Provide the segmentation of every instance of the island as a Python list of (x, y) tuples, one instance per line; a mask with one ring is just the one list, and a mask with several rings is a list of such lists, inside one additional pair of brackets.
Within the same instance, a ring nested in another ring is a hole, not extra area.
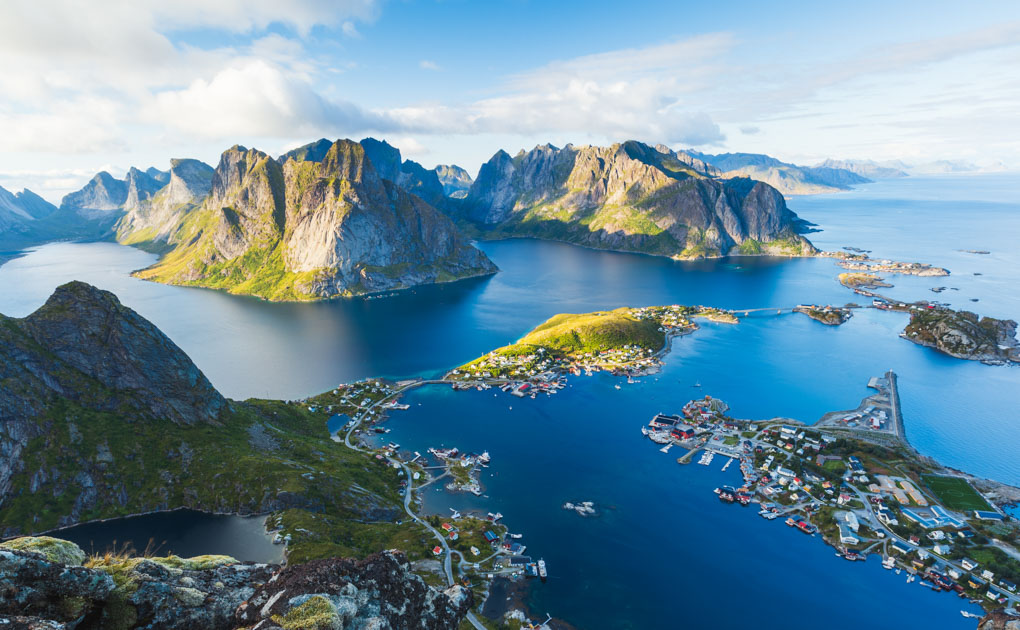
[(830, 326), (838, 326), (848, 321), (852, 316), (852, 307), (848, 305), (843, 307), (830, 306), (804, 305), (799, 305), (793, 309), (796, 312), (804, 314), (814, 320)]
[(1000, 365), (1020, 362), (1020, 343), (1016, 338), (1017, 325), (1015, 321), (984, 317), (968, 311), (959, 311), (935, 305), (915, 306), (910, 307), (910, 320), (901, 336), (910, 341), (958, 358), (980, 361), (987, 364)]

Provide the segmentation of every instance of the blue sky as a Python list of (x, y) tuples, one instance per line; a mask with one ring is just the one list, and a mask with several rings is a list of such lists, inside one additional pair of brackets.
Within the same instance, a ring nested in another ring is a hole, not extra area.
[(0, 9), (0, 185), (12, 190), (27, 186), (54, 200), (102, 168), (119, 175), (131, 165), (165, 167), (171, 157), (195, 157), (214, 163), (223, 149), (239, 142), (275, 154), (318, 137), (383, 137), (423, 164), (458, 163), (473, 171), (499, 148), (512, 152), (546, 142), (607, 143), (631, 138), (706, 151), (761, 151), (792, 161), (810, 164), (828, 157), (907, 160), (964, 159), (988, 167), (1020, 168), (1020, 3), (859, 2), (855, 3), (749, 2), (710, 3), (489, 0), (221, 0), (217, 1), (94, 0), (86, 12), (73, 0), (7, 0)]

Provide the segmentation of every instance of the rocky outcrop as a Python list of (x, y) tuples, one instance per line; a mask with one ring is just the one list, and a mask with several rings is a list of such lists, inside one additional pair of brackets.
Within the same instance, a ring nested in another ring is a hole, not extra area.
[(1002, 320), (989, 317), (981, 317), (974, 313), (966, 311), (957, 311), (941, 307), (917, 307), (911, 309), (911, 319), (901, 336), (917, 344), (934, 348), (944, 353), (957, 358), (980, 361), (993, 364), (1000, 364), (1020, 362), (1020, 343), (1016, 338), (1017, 324), (1014, 320)]
[(815, 253), (814, 248), (796, 232), (796, 216), (788, 209), (781, 194), (769, 185), (747, 179), (718, 180), (709, 174), (707, 165), (692, 156), (632, 141), (607, 147), (540, 146), (512, 157), (501, 151), (482, 167), (461, 207), (461, 216), (489, 236), (527, 236), (563, 240), (597, 248), (633, 251), (684, 258), (718, 256), (732, 253), (798, 255)]
[[(434, 194), (443, 195), (435, 173), (400, 162), (399, 152), (387, 144), (366, 140), (363, 144), (340, 139), (323, 154), (319, 145), (309, 146), (279, 162), (259, 151), (236, 146), (224, 153), (212, 176), (211, 193), (201, 207), (188, 214), (174, 239), (180, 245), (156, 265), (139, 273), (140, 277), (175, 284), (187, 284), (219, 288), (274, 300), (301, 300), (376, 292), (493, 273), (497, 268), (459, 233), (451, 221), (419, 196), (408, 192), (404, 185), (418, 191), (426, 180), (433, 182)], [(376, 159), (384, 166), (377, 170)]]
[(400, 552), (390, 551), (373, 555), (361, 561), (339, 558), (317, 560), (285, 569), (272, 580), (261, 587), (238, 609), (236, 617), (238, 624), (245, 627), (273, 628), (310, 627), (301, 625), (304, 620), (317, 619), (317, 628), (399, 628), (429, 630), (443, 628), (456, 628), (472, 606), (472, 593), (458, 584), (441, 592), (427, 586), (422, 579), (411, 573), (407, 560)]
[(473, 181), (469, 173), (464, 169), (456, 165), (438, 165), (434, 170), (442, 186), (444, 193), (448, 196), (456, 198), (463, 198), (472, 185)]
[[(273, 565), (243, 563), (226, 556), (204, 556), (188, 559), (171, 556), (162, 558), (109, 555), (88, 559), (75, 545), (48, 537), (0, 543), (0, 623), (5, 627), (21, 627), (114, 630), (141, 628), (171, 630), (232, 630), (236, 628), (284, 628), (288, 630), (357, 629), (455, 629), (471, 607), (471, 592), (458, 585), (441, 592), (426, 585), (422, 579), (410, 572), (406, 559), (398, 552), (379, 553), (360, 561), (341, 558), (326, 559), (284, 568)], [(63, 551), (59, 557), (52, 553), (54, 547)]]

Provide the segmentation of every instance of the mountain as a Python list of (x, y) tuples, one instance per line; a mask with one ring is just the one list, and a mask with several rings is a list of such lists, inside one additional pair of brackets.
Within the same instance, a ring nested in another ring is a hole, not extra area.
[(930, 162), (911, 164), (908, 171), (912, 174), (924, 175), (931, 174), (943, 174), (958, 173), (979, 172), (983, 169), (971, 162), (960, 160), (938, 160)]
[(386, 142), (366, 137), (360, 143), (364, 149), (366, 156), (374, 165), (379, 177), (392, 182), (405, 190), (418, 196), (434, 206), (440, 206), (445, 200), (445, 192), (436, 172), (427, 170), (420, 164), (411, 160), (402, 160), (400, 151)]
[(104, 170), (94, 176), (82, 189), (68, 194), (62, 199), (60, 207), (61, 211), (68, 211), (87, 219), (100, 219), (107, 218), (121, 209), (128, 199), (128, 183), (123, 180), (118, 180)]
[(817, 251), (797, 232), (798, 218), (787, 207), (782, 195), (769, 185), (743, 178), (719, 180), (698, 157), (632, 141), (605, 147), (567, 145), (562, 149), (546, 144), (513, 157), (500, 150), (480, 170), (467, 195), (457, 209), (457, 216), (482, 234), (493, 238), (523, 236), (567, 241), (591, 247), (687, 258), (725, 255), (729, 253), (803, 255)]
[(122, 208), (126, 210), (138, 209), (141, 205), (149, 201), (154, 195), (158, 191), (164, 186), (164, 183), (154, 178), (147, 173), (131, 166), (125, 178), (126, 194)]
[(472, 178), (466, 170), (456, 165), (438, 165), (434, 170), (443, 188), (444, 193), (448, 196), (458, 198), (463, 198), (473, 182)]
[(724, 177), (747, 177), (767, 183), (786, 195), (795, 195), (829, 193), (849, 189), (855, 185), (872, 181), (850, 170), (826, 165), (815, 167), (800, 166), (784, 162), (765, 154), (729, 153), (716, 155), (706, 154), (690, 151), (691, 155), (699, 158), (719, 169)]
[[(303, 300), (385, 291), (494, 273), (496, 267), (458, 232), (451, 220), (398, 182), (403, 182), (414, 190), (431, 185), (422, 173), (430, 174), (439, 196), (442, 188), (433, 172), (400, 161), (399, 152), (388, 144), (367, 140), (362, 143), (338, 139), (324, 154), (317, 142), (277, 161), (261, 151), (236, 146), (224, 152), (211, 177), (210, 193), (201, 205), (186, 212), (168, 242), (176, 248), (154, 266), (137, 273), (139, 277), (168, 283), (218, 288), (273, 300)], [(120, 235), (125, 242), (138, 236), (136, 231), (126, 230)]]
[(0, 186), (0, 239), (7, 240), (31, 231), (34, 223), (47, 217), (55, 211), (56, 207), (27, 189), (17, 193), (12, 193)]
[(828, 159), (819, 164), (814, 168), (829, 168), (847, 170), (870, 179), (887, 179), (907, 177), (906, 166), (901, 163), (881, 163), (871, 160), (840, 160)]
[[(402, 513), (394, 470), (369, 468), (369, 460), (359, 453), (334, 446), (325, 429), (325, 416), (311, 413), (305, 406), (274, 401), (227, 401), (211, 384), (185, 353), (148, 321), (121, 303), (114, 295), (78, 281), (59, 287), (41, 308), (21, 320), (0, 315), (0, 501), (0, 537), (40, 531), (93, 519), (183, 507), (215, 512), (251, 514), (282, 510), (327, 513), (345, 527), (397, 519)], [(308, 540), (330, 555), (337, 546), (323, 545), (326, 523), (316, 524), (320, 531)], [(367, 554), (379, 548), (351, 541), (345, 546)], [(301, 552), (301, 538), (295, 534), (293, 554), (314, 555), (311, 548)]]
[(51, 222), (50, 217), (57, 211), (56, 207), (27, 189), (14, 194), (0, 186), (0, 264), (6, 261), (4, 252), (12, 252), (48, 239), (49, 235), (58, 233), (48, 228)]
[(166, 184), (141, 202), (133, 205), (126, 205), (127, 211), (116, 224), (117, 240), (123, 244), (132, 245), (155, 251), (165, 251), (169, 246), (169, 242), (186, 215), (210, 193), (214, 168), (200, 161), (191, 159), (173, 159), (166, 178)]

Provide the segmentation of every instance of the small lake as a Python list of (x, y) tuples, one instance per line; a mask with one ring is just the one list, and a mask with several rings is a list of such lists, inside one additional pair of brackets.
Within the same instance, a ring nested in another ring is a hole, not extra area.
[(126, 547), (140, 554), (145, 552), (157, 556), (176, 555), (180, 557), (192, 557), (202, 555), (227, 555), (242, 561), (266, 563), (283, 563), (283, 545), (272, 545), (271, 538), (265, 531), (265, 517), (248, 517), (209, 514), (192, 510), (175, 510), (168, 512), (140, 515), (84, 524), (48, 533), (75, 543), (88, 554), (122, 550)]

